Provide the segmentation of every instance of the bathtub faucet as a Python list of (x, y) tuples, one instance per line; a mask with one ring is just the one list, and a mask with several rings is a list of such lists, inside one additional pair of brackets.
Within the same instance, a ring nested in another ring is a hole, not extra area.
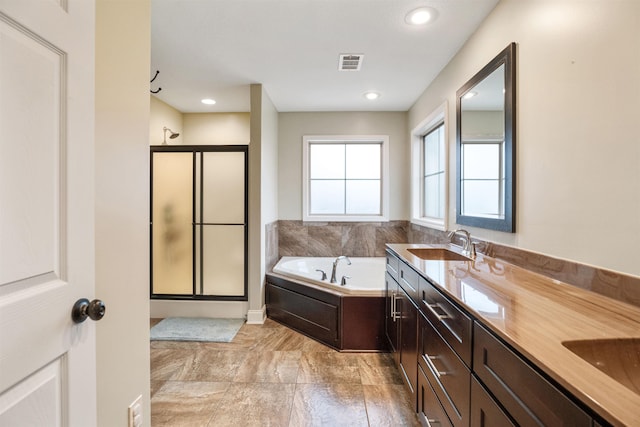
[(337, 283), (336, 274), (336, 269), (338, 264), (340, 260), (346, 260), (348, 265), (352, 265), (350, 259), (346, 256), (340, 256), (335, 259), (333, 263), (332, 272), (331, 276), (330, 283)]

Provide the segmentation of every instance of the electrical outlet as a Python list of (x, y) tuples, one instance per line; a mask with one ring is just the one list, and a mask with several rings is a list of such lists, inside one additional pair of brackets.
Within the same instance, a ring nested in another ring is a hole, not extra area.
[(128, 408), (128, 427), (141, 427), (143, 419), (142, 408), (142, 395), (140, 395), (132, 402)]

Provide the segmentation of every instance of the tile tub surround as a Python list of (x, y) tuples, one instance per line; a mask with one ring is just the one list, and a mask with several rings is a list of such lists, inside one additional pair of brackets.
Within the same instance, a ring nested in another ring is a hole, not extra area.
[(531, 362), (541, 371), (599, 415), (614, 425), (640, 425), (640, 395), (631, 391), (567, 349), (562, 342), (612, 338), (635, 338), (640, 336), (640, 308), (566, 284), (481, 254), (473, 261), (424, 261), (406, 250), (430, 245), (393, 244), (388, 247), (404, 261), (421, 274), (432, 279), (447, 296), (464, 307), (469, 313)]
[(278, 254), (279, 240), (278, 241), (279, 226), (278, 221), (276, 221), (265, 225), (265, 237), (266, 235), (265, 244), (266, 245), (265, 252), (265, 263), (267, 271), (270, 271), (277, 262), (279, 258)]
[(359, 222), (307, 222), (288, 220), (280, 220), (278, 236), (279, 244), (279, 256), (296, 256), (329, 257), (344, 255), (356, 257), (383, 257), (385, 253), (385, 244), (392, 242), (402, 243), (407, 241), (407, 221), (397, 221), (369, 223)]
[[(280, 220), (278, 224), (278, 253), (275, 258), (286, 256), (384, 256), (385, 243), (448, 244), (449, 240), (446, 232), (429, 228), (403, 221), (391, 221), (387, 223), (311, 223)], [(562, 282), (640, 307), (640, 278), (521, 249), (502, 245), (473, 238), (478, 244), (477, 248), (478, 252)]]
[(151, 343), (151, 419), (153, 427), (168, 426), (284, 426), (322, 425), (375, 426), (420, 426), (391, 355), (387, 353), (340, 353), (268, 319), (264, 325), (244, 325), (231, 343), (196, 343), (155, 341)]

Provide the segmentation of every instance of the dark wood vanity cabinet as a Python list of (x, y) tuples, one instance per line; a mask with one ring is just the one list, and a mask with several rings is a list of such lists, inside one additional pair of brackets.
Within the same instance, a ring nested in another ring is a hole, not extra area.
[[(408, 286), (404, 280), (406, 273), (401, 270), (403, 263), (391, 254), (387, 253), (387, 272), (385, 276), (386, 286), (385, 330), (389, 346), (406, 385), (413, 398), (412, 402), (416, 402), (417, 379), (417, 329), (418, 309), (404, 288)], [(417, 293), (417, 272), (415, 278), (414, 286)], [(397, 280), (403, 283), (403, 287)]]
[(400, 320), (399, 352), (399, 366), (404, 379), (413, 397), (412, 401), (416, 402), (417, 376), (417, 354), (418, 350), (417, 335), (418, 310), (413, 302), (400, 286), (396, 304)]
[(453, 426), (458, 427), (469, 426), (470, 385), (471, 371), (422, 313), (419, 313), (419, 350), (418, 363), (419, 367), (424, 373), (444, 410)]
[(444, 409), (440, 403), (422, 368), (419, 365), (418, 369), (417, 392), (417, 409), (418, 417), (423, 427), (453, 427), (447, 416)]
[(471, 383), (471, 393), (473, 397), (471, 400), (470, 423), (470, 427), (516, 427), (509, 417), (499, 406), (487, 392), (477, 379), (473, 375)]
[[(397, 359), (398, 351), (398, 339), (399, 325), (396, 319), (396, 298), (399, 286), (388, 271), (385, 275), (385, 334), (387, 339), (389, 351), (394, 355), (394, 358)], [(398, 362), (396, 359), (396, 365)]]
[[(518, 426), (569, 426), (576, 427), (581, 426), (588, 427), (592, 426), (592, 419), (561, 391), (543, 377), (518, 355), (482, 326), (476, 322), (474, 326), (474, 340), (473, 365), (474, 373), (506, 411)], [(479, 398), (476, 395), (472, 395), (472, 402)]]
[(391, 252), (387, 252), (386, 336), (407, 387), (414, 395), (419, 419), (424, 427), (465, 426), (480, 427), (525, 426), (599, 426), (566, 392), (546, 378), (528, 361), (477, 321), (462, 305), (454, 303), (445, 293)]
[(439, 333), (458, 355), (467, 366), (471, 367), (472, 355), (472, 345), (473, 319), (454, 304), (431, 284), (432, 283), (420, 276), (419, 283), (419, 293), (420, 309)]

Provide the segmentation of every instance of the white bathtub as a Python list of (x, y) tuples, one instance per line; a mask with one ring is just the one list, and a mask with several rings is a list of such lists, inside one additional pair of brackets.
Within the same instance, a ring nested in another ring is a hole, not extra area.
[[(384, 257), (350, 257), (351, 266), (344, 259), (339, 262), (336, 272), (337, 285), (330, 283), (332, 268), (335, 257), (282, 257), (273, 269), (273, 272), (278, 274), (351, 295), (360, 296), (385, 296), (385, 267), (386, 262)], [(346, 286), (340, 286), (341, 276), (350, 276)], [(317, 269), (323, 270), (326, 274), (327, 280), (321, 280), (322, 274)]]

